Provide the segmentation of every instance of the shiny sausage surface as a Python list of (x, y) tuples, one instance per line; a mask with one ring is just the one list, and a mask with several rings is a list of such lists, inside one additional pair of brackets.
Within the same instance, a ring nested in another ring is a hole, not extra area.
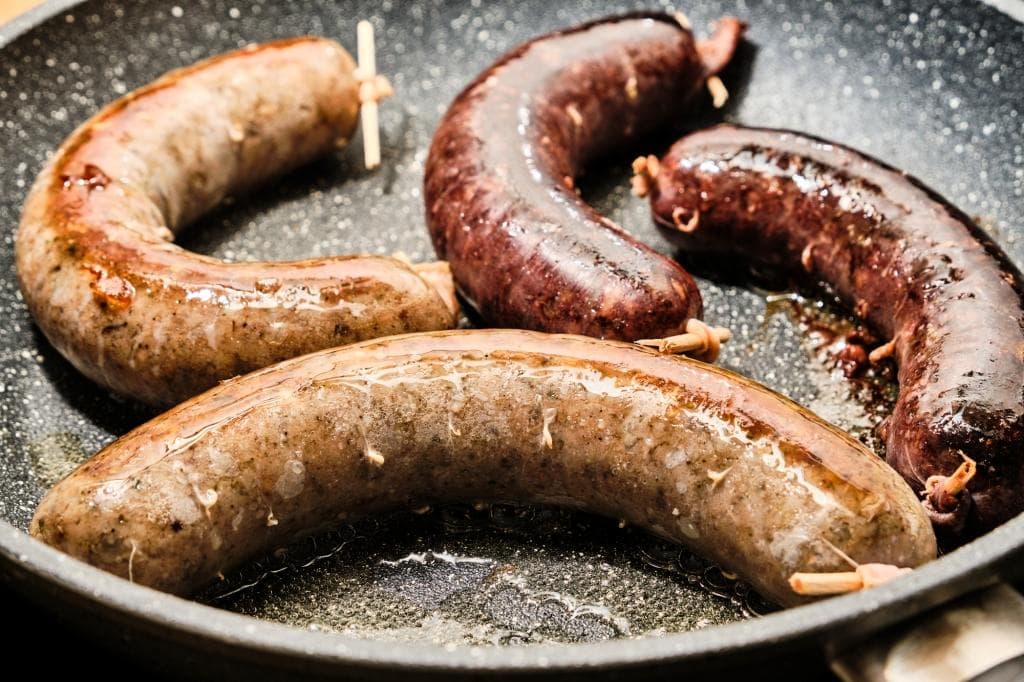
[(676, 122), (705, 79), (727, 64), (744, 26), (734, 18), (723, 19), (715, 37), (700, 46), (671, 14), (639, 13), (609, 18), (539, 37), (509, 52), (481, 74), (454, 100), (434, 135), (425, 170), (425, 201), (427, 221), (438, 256), (449, 261), (462, 294), (489, 324), (630, 341), (682, 333), (688, 319), (701, 316), (702, 302), (694, 280), (678, 264), (645, 246), (583, 201), (575, 190), (575, 180), (589, 162)]
[(524, 331), (444, 331), (394, 337), (303, 356), (224, 383), (142, 426), (107, 447), (57, 485), (41, 503), (30, 528), (36, 537), (91, 564), (162, 590), (188, 594), (248, 559), (351, 515), (452, 500), (510, 500), (575, 507), (627, 521), (684, 544), (740, 574), (767, 597), (786, 605), (800, 602), (787, 583), (792, 572), (847, 570), (836, 547), (858, 561), (916, 566), (935, 557), (935, 539), (925, 512), (906, 483), (876, 456), (846, 434), (768, 389), (714, 366), (621, 343)]
[(956, 539), (971, 538), (1024, 511), (1024, 305), (1020, 272), (970, 218), (915, 178), (848, 147), (794, 132), (720, 125), (682, 138), (663, 159), (650, 195), (654, 214), (665, 235), (687, 250), (733, 253), (825, 283), (891, 342), (878, 355), (891, 354), (898, 364), (899, 398), (883, 429), (889, 462), (918, 490), (924, 489), (930, 477), (949, 477), (967, 456), (977, 462), (977, 472), (965, 491), (953, 497), (930, 496), (925, 500), (938, 529)]
[(317, 349), (394, 333), (453, 327), (454, 319), (438, 292), (405, 263), (387, 257), (342, 257), (278, 263), (229, 263), (185, 251), (171, 243), (175, 233), (230, 195), (245, 192), (348, 141), (356, 128), (360, 89), (351, 57), (335, 42), (319, 38), (297, 38), (253, 46), (174, 71), (109, 105), (70, 135), (43, 171), (28, 196), (16, 242), (17, 270), (25, 302), (47, 338), (74, 366), (95, 381), (127, 397), (158, 405), (172, 404), (207, 389), (219, 380)]

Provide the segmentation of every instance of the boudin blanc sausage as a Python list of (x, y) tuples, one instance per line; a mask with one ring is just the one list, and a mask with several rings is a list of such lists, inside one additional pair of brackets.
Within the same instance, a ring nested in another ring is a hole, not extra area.
[(565, 505), (621, 519), (686, 545), (741, 575), (766, 597), (787, 605), (804, 600), (788, 584), (792, 573), (846, 570), (847, 559), (912, 568), (935, 557), (936, 541), (924, 510), (905, 481), (861, 444), (780, 395), (724, 369), (623, 343), (524, 331), (466, 330), (405, 335), (315, 353), (230, 380), (130, 432), (86, 462), (45, 496), (31, 524), (32, 535), (91, 564), (149, 586), (180, 594), (191, 593), (248, 559), (351, 515), (444, 501), (507, 500)]
[(16, 243), (17, 270), (25, 302), (46, 337), (74, 366), (95, 381), (123, 395), (155, 405), (169, 405), (207, 389), (223, 379), (314, 350), (394, 333), (450, 328), (456, 320), (438, 291), (406, 264), (388, 257), (343, 257), (279, 263), (229, 263), (185, 251), (171, 243), (175, 233), (229, 196), (251, 189), (346, 142), (354, 133), (360, 104), (360, 83), (349, 55), (335, 42), (319, 38), (296, 38), (254, 46), (179, 69), (107, 106), (73, 133), (42, 172), (28, 196)]

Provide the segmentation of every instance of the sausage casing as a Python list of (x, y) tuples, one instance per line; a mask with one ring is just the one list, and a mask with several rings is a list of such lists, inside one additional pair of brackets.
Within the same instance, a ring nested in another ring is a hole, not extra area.
[(28, 197), (16, 243), (17, 269), (24, 299), (45, 336), (74, 365), (93, 380), (131, 398), (158, 405), (172, 404), (208, 388), (219, 380), (313, 350), (387, 334), (448, 328), (455, 322), (440, 295), (405, 263), (386, 257), (328, 258), (286, 263), (228, 263), (184, 251), (170, 242), (176, 232), (229, 196), (246, 191), (335, 148), (354, 134), (359, 108), (359, 85), (350, 56), (338, 44), (322, 38), (296, 38), (246, 48), (175, 71), (109, 105), (75, 131), (65, 142), (37, 180)]
[(668, 14), (641, 13), (602, 20), (539, 37), (511, 51), (478, 76), (452, 103), (434, 135), (425, 170), (426, 218), (438, 256), (450, 262), (460, 291), (488, 324), (631, 341), (682, 333), (688, 319), (701, 316), (702, 302), (694, 280), (678, 264), (642, 244), (584, 202), (576, 193), (574, 181), (587, 163), (671, 123), (711, 73), (725, 65), (743, 29), (736, 19), (723, 20), (708, 67), (692, 34)]
[(147, 585), (177, 593), (191, 592), (247, 559), (350, 515), (451, 500), (514, 500), (577, 507), (630, 522), (687, 545), (743, 576), (765, 595), (785, 605), (798, 602), (787, 581), (792, 572), (847, 569), (835, 547), (859, 561), (914, 566), (935, 557), (935, 538), (923, 509), (905, 481), (858, 442), (772, 391), (717, 367), (624, 344), (581, 337), (501, 330), (442, 332), (401, 336), (318, 352), (231, 380), (151, 421), (111, 444), (57, 485), (43, 500), (30, 527), (36, 537), (92, 564)]
[(666, 235), (687, 250), (734, 253), (826, 283), (891, 342), (891, 353), (898, 365), (899, 397), (883, 429), (889, 462), (919, 491), (933, 478), (951, 475), (967, 456), (977, 462), (977, 472), (965, 491), (945, 509), (929, 504), (934, 522), (953, 538), (970, 538), (1024, 511), (1024, 307), (1020, 273), (993, 241), (964, 214), (918, 180), (875, 159), (835, 143), (789, 131), (721, 126), (687, 136), (674, 145), (662, 162), (651, 195), (653, 214)]

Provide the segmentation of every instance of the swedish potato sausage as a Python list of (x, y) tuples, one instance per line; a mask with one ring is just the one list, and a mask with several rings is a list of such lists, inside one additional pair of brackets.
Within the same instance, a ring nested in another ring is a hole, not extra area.
[(109, 105), (71, 134), (42, 172), (28, 196), (15, 246), (18, 275), (25, 302), (46, 337), (74, 366), (95, 381), (123, 395), (152, 404), (167, 405), (199, 393), (222, 379), (317, 349), (388, 334), (449, 328), (455, 319), (438, 292), (406, 264), (387, 257), (328, 258), (286, 263), (229, 263), (185, 251), (170, 242), (176, 232), (229, 196), (253, 188), (346, 142), (356, 128), (360, 91), (350, 56), (335, 42), (319, 38), (296, 38), (254, 46), (175, 71)]
[(192, 592), (249, 558), (350, 515), (443, 501), (490, 499), (566, 505), (625, 520), (685, 544), (743, 576), (766, 596), (786, 605), (800, 601), (787, 582), (792, 572), (842, 570), (848, 566), (835, 547), (858, 561), (915, 566), (935, 557), (935, 539), (922, 506), (902, 479), (861, 444), (778, 394), (723, 369), (629, 345), (574, 336), (496, 330), (442, 332), (401, 336), (310, 354), (227, 382), (132, 431), (83, 464), (45, 496), (30, 526), (34, 536), (87, 562), (140, 583), (180, 594)]

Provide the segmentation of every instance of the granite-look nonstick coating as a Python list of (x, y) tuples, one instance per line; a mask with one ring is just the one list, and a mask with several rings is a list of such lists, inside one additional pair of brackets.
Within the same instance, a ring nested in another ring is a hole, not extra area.
[[(328, 35), (354, 50), (356, 20), (371, 19), (378, 30), (378, 68), (390, 77), (399, 96), (382, 105), (384, 167), (373, 174), (361, 169), (359, 143), (205, 219), (184, 237), (187, 247), (229, 259), (280, 259), (355, 252), (404, 252), (417, 261), (433, 257), (422, 216), (422, 168), (431, 133), (448, 102), (472, 76), (508, 48), (540, 32), (602, 15), (658, 3), (554, 2), (382, 2), (86, 1), (7, 43), (0, 27), (0, 94), (0, 127), (4, 131), (0, 169), (0, 312), (0, 518), (23, 530), (44, 490), (78, 461), (151, 415), (143, 408), (115, 399), (78, 375), (37, 333), (17, 291), (12, 252), (13, 236), (26, 191), (50, 151), (98, 107), (170, 69), (249, 42), (305, 33)], [(744, 589), (684, 553), (667, 555), (642, 535), (587, 516), (532, 510), (481, 512), (456, 507), (421, 518), (410, 515), (338, 531), (371, 539), (372, 551), (338, 553), (305, 570), (291, 570), (214, 604), (315, 630), (343, 630), (358, 637), (424, 641), (447, 645), (559, 642), (632, 637), (708, 627), (764, 609)], [(926, 6), (906, 0), (873, 3), (800, 1), (728, 2), (712, 0), (683, 7), (701, 34), (718, 15), (736, 14), (749, 22), (748, 44), (725, 77), (733, 96), (723, 118), (747, 124), (795, 128), (850, 144), (914, 173), (979, 220), (1019, 264), (1024, 261), (1024, 25), (988, 6), (951, 0)], [(850, 385), (830, 365), (826, 347), (844, 320), (788, 291), (766, 291), (763, 277), (753, 276), (743, 285), (701, 278), (707, 320), (734, 330), (720, 362), (780, 390), (877, 447), (872, 431), (893, 396), (889, 376)], [(628, 157), (594, 169), (583, 185), (587, 198), (633, 233), (664, 250), (642, 201), (628, 195)], [(680, 112), (680, 127), (693, 127), (716, 119), (707, 109)], [(237, 587), (263, 571), (251, 567), (228, 583)], [(668, 137), (636, 151), (659, 152)], [(699, 272), (714, 272), (704, 264), (688, 263)]]

